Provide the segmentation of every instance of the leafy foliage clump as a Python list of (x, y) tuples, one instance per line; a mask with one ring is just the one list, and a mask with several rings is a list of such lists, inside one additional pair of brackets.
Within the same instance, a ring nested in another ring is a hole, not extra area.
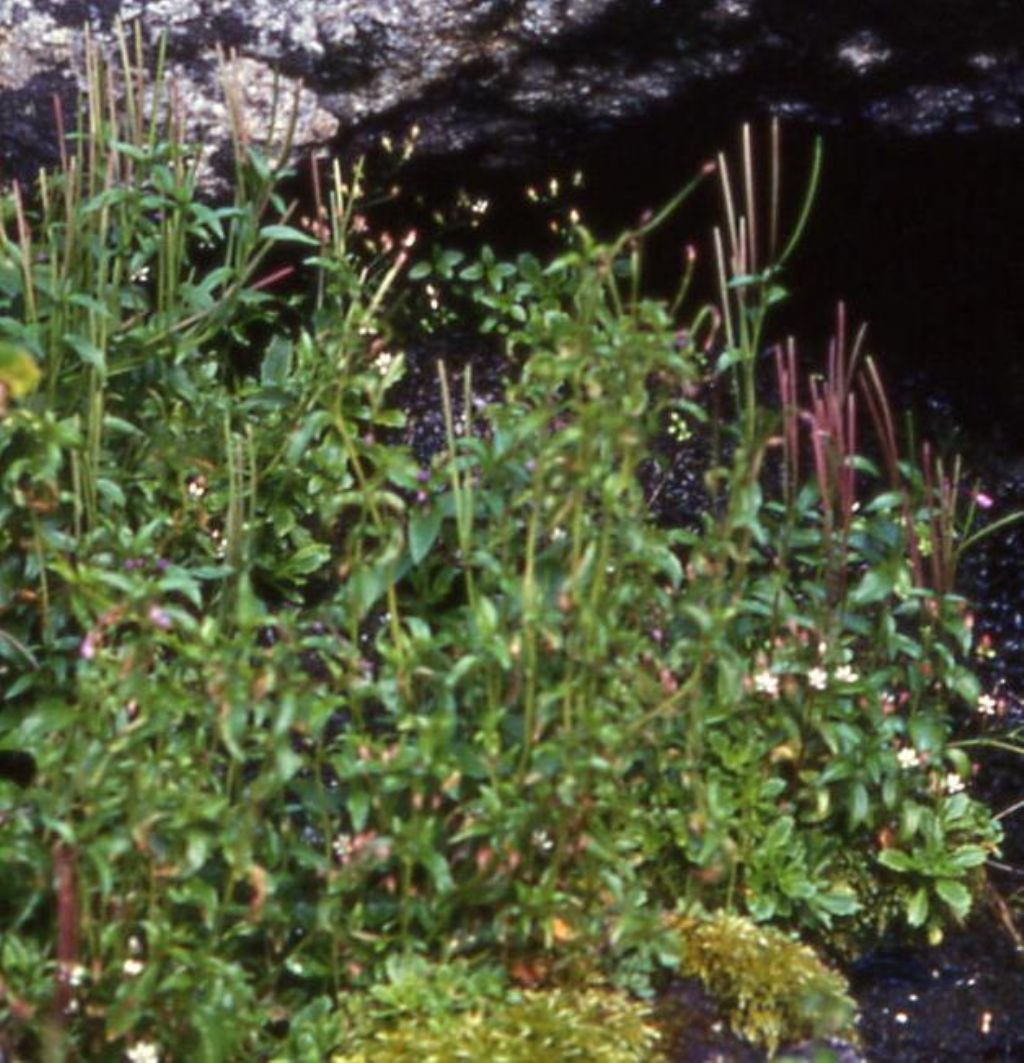
[(681, 973), (699, 978), (711, 995), (724, 1006), (734, 1032), (774, 1053), (780, 1044), (833, 1035), (854, 1036), (852, 1022), (856, 1008), (843, 977), (826, 967), (813, 950), (772, 927), (758, 926), (749, 919), (733, 913), (721, 912), (705, 917), (674, 917), (669, 921), (681, 940)]
[(500, 978), (483, 985), (479, 973), (471, 977), (450, 967), (413, 963), (392, 971), (392, 981), (379, 986), (348, 1008), (348, 1027), (341, 1051), (332, 1055), (332, 1063), (368, 1063), (382, 1059), (451, 1063), (492, 1059), (516, 1063), (533, 1063), (538, 1059), (606, 1063), (642, 1063), (658, 1059), (659, 1030), (653, 1024), (650, 1006), (624, 994), (598, 988), (523, 990), (502, 985)]
[[(127, 1049), (143, 1059), (157, 1040), (190, 1058), (328, 1058), (339, 1040), (338, 999), (396, 1000), (423, 980), (392, 977), (397, 956), (510, 970), (528, 955), (538, 983), (577, 979), (650, 992), (678, 962), (678, 940), (660, 914), (701, 906), (820, 936), (854, 923), (879, 891), (899, 897), (906, 922), (934, 933), (968, 914), (980, 869), (1000, 841), (993, 814), (967, 792), (972, 762), (953, 730), (954, 709), (987, 703), (970, 668), (971, 621), (952, 583), (969, 520), (941, 463), (901, 458), (877, 370), (835, 356), (823, 376), (803, 379), (793, 357), (777, 356), (778, 403), (757, 382), (767, 312), (780, 298), (785, 249), (762, 261), (754, 237), (755, 189), (728, 196), (717, 306), (687, 307), (693, 258), (671, 303), (644, 295), (642, 246), (694, 185), (641, 227), (606, 243), (575, 221), (553, 260), (417, 249), (416, 235), (376, 232), (364, 211), (361, 169), (317, 171), (314, 214), (293, 226), (272, 165), (240, 135), (235, 202), (211, 208), (195, 192), (200, 153), (184, 145), (159, 91), (130, 93), (123, 113), (108, 92), (117, 77), (96, 64), (85, 134), (33, 197), (11, 194), (0, 230), (0, 725), (2, 1014), (28, 1056), (47, 1039), (84, 1058)], [(474, 388), (474, 366), (430, 365), (436, 439), (414, 449), (408, 410), (396, 399), (422, 334), (450, 329), (455, 305), (460, 325), (496, 336), (505, 373), (500, 401)], [(569, 1038), (568, 1015), (583, 1012), (591, 1056), (607, 997), (509, 993), (493, 1030), (529, 1021), (548, 1038)], [(858, 387), (880, 440), (874, 461), (854, 447)], [(665, 504), (681, 465), (700, 484), (699, 505)], [(305, 297), (276, 290), (292, 271), (311, 280)], [(138, 85), (142, 62), (123, 47), (125, 86)], [(414, 1036), (397, 1010), (389, 1037)]]

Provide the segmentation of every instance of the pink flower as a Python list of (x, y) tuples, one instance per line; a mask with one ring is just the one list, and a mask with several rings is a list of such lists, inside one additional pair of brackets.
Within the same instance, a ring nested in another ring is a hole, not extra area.
[(978, 507), (986, 510), (991, 508), (994, 504), (994, 499), (988, 494), (980, 490), (974, 492), (972, 497)]

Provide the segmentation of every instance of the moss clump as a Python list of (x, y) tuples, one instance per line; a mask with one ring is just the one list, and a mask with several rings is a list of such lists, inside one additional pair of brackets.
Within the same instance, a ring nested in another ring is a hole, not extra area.
[(488, 1001), (478, 1009), (404, 1017), (397, 1022), (359, 1035), (342, 1053), (332, 1056), (332, 1063), (378, 1063), (407, 1060), (417, 1063), (479, 1063), (537, 1063), (542, 1060), (563, 1063), (643, 1063), (663, 1058), (657, 1048), (661, 1035), (651, 1022), (651, 1011), (645, 1004), (618, 992), (594, 989), (555, 989), (542, 991), (511, 992), (504, 1002)]
[(726, 1012), (732, 1029), (740, 1036), (767, 1048), (773, 1055), (781, 1043), (837, 1034), (851, 1036), (855, 1006), (843, 977), (826, 966), (810, 948), (769, 927), (759, 926), (738, 914), (720, 913), (707, 917), (673, 917), (671, 923), (681, 938), (681, 974), (698, 978)]

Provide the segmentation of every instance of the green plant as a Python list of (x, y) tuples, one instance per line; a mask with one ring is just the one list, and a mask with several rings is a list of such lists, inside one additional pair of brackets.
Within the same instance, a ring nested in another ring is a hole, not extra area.
[[(701, 904), (826, 937), (883, 894), (933, 933), (966, 913), (978, 868), (998, 843), (998, 824), (964, 793), (970, 762), (952, 736), (951, 706), (977, 698), (965, 604), (949, 592), (957, 515), (943, 470), (899, 460), (877, 376), (866, 385), (881, 442), (881, 473), (855, 446), (852, 355), (803, 388), (793, 357), (779, 361), (783, 409), (763, 400), (757, 372), (769, 307), (781, 297), (779, 269), (808, 215), (804, 204), (783, 250), (776, 203), (761, 256), (749, 136), (742, 197), (727, 191), (721, 306), (685, 309), (694, 257), (669, 303), (644, 296), (643, 246), (697, 182), (644, 225), (606, 242), (578, 223), (553, 261), (429, 250), (415, 265), (416, 233), (385, 239), (361, 213), (362, 169), (315, 171), (313, 216), (292, 227), (275, 185), (280, 172), (239, 135), (236, 201), (213, 207), (197, 197), (197, 157), (161, 104), (161, 76), (143, 93), (141, 52), (122, 40), (119, 76), (93, 51), (76, 152), (29, 197), (14, 192), (0, 250), (3, 403), (0, 415), (0, 751), (31, 757), (35, 779), (3, 779), (1, 1005), (23, 1052), (96, 1054), (159, 1041), (192, 1058), (321, 1057), (338, 1049), (343, 992), (405, 1043), (414, 1011), (449, 1031), (491, 1000), (499, 970), (524, 982), (613, 983), (649, 995), (681, 952), (661, 913)], [(436, 365), (439, 436), (427, 455), (409, 450), (410, 415), (396, 398), (422, 332), (440, 326), (427, 283), (504, 344), (506, 384), (498, 403), (477, 393), (473, 366)], [(567, 1016), (585, 1011), (587, 1045), (611, 1007), (639, 1053), (647, 1043), (639, 1012), (604, 995), (534, 997), (501, 983), (513, 1010), (493, 1023), (529, 1022), (574, 1046)], [(263, 267), (279, 243), (299, 252), (312, 280), (299, 325)], [(703, 489), (691, 511), (653, 516), (652, 499), (685, 462)], [(466, 997), (458, 1018), (435, 1006), (443, 993)], [(247, 343), (256, 347), (248, 372), (229, 356)]]
[(353, 1004), (341, 1051), (331, 1057), (334, 1063), (360, 1063), (378, 1058), (447, 1061), (493, 1058), (523, 1063), (539, 1057), (559, 1060), (642, 1061), (658, 1059), (659, 1036), (649, 1006), (608, 990), (551, 988), (543, 991), (523, 991), (505, 986), (492, 974), (489, 982), (456, 967), (436, 967), (420, 964), (391, 967), (390, 980)]
[(836, 1035), (855, 1039), (853, 1028), (855, 1006), (843, 977), (826, 967), (811, 949), (771, 927), (761, 927), (738, 915), (722, 912), (704, 917), (675, 917), (670, 923), (681, 940), (681, 973), (699, 979), (710, 993), (723, 1004), (734, 1032), (775, 1054), (781, 1044)]

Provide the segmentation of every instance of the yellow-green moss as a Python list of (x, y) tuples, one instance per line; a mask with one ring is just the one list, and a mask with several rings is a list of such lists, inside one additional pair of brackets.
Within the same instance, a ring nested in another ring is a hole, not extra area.
[(345, 1051), (332, 1057), (332, 1063), (387, 1063), (394, 1060), (415, 1063), (569, 1063), (644, 1063), (662, 1058), (657, 1048), (661, 1033), (652, 1025), (650, 1009), (643, 1003), (620, 993), (594, 989), (574, 990), (554, 989), (534, 992), (511, 992), (506, 1002), (488, 1002), (476, 1010), (403, 1018), (395, 1024), (360, 1035)]
[(674, 917), (671, 924), (681, 938), (681, 974), (698, 978), (723, 1009), (735, 1033), (774, 1052), (781, 1043), (835, 1034), (851, 1035), (855, 1006), (843, 977), (826, 966), (811, 949), (772, 928), (759, 926), (743, 917), (725, 912), (705, 917)]

